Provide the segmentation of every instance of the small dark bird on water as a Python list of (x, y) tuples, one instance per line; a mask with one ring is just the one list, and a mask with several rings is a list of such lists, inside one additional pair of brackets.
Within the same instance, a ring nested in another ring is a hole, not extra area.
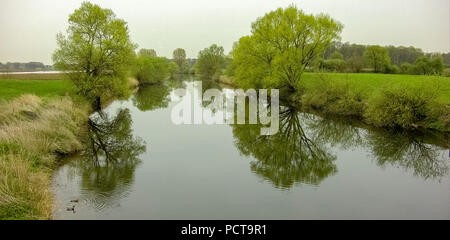
[(71, 207), (67, 207), (66, 211), (67, 209), (67, 211), (71, 211), (75, 212), (75, 206)]
[(80, 201), (78, 200), (71, 200), (70, 202), (74, 203), (78, 203)]

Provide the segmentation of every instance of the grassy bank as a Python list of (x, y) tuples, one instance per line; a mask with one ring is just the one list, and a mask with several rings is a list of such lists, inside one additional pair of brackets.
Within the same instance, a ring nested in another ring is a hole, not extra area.
[[(67, 155), (81, 150), (83, 146), (81, 140), (85, 132), (88, 116), (91, 111), (90, 105), (86, 101), (72, 93), (72, 84), (69, 80), (61, 79), (0, 79), (0, 219), (51, 219), (53, 195), (51, 191), (51, 175), (61, 158)], [(137, 79), (129, 78), (128, 83), (130, 89), (135, 89), (138, 84)], [(113, 100), (109, 99), (104, 101), (105, 105)]]
[(50, 189), (51, 173), (57, 162), (58, 158), (77, 151), (81, 149), (80, 135), (88, 116), (88, 108), (75, 104), (70, 97), (60, 97), (48, 99), (43, 99), (33, 95), (25, 94), (13, 100), (0, 104), (0, 219), (50, 219), (52, 210), (52, 193)]
[(300, 102), (305, 109), (318, 110), (326, 114), (340, 115), (356, 117), (370, 124), (381, 127), (412, 129), (417, 128), (435, 129), (441, 131), (450, 131), (450, 78), (434, 76), (395, 75), (375, 74), (366, 74), (306, 73), (302, 80), (302, 86), (303, 92), (295, 95), (292, 100)]
[(0, 79), (0, 219), (51, 219), (53, 195), (50, 188), (52, 171), (60, 157), (80, 150), (82, 146), (79, 140), (89, 112), (88, 105), (78, 100), (74, 102), (72, 98), (68, 96), (71, 88), (71, 81), (54, 79), (47, 80), (33, 79)]

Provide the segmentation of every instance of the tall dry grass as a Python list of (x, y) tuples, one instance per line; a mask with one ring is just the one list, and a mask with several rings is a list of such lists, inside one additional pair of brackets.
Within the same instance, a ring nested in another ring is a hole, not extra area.
[(51, 217), (52, 205), (52, 194), (50, 190), (50, 178), (51, 170), (57, 162), (58, 156), (69, 154), (81, 149), (82, 145), (79, 140), (83, 127), (88, 116), (89, 109), (75, 105), (69, 97), (56, 98), (45, 101), (33, 95), (24, 95), (12, 101), (0, 103), (0, 219), (47, 219)]

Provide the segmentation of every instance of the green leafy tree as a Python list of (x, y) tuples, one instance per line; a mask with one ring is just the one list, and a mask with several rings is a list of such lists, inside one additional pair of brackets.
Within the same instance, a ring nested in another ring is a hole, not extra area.
[(140, 49), (138, 53), (139, 56), (144, 56), (157, 57), (157, 54), (155, 50), (153, 49)]
[(185, 50), (181, 48), (178, 48), (173, 51), (173, 59), (174, 61), (177, 65), (180, 72), (184, 72), (185, 71), (187, 66), (186, 63), (186, 54)]
[(425, 75), (442, 74), (444, 69), (443, 57), (428, 58), (430, 57), (421, 57), (416, 60), (416, 61), (414, 65), (414, 72), (417, 74), (421, 75)]
[(407, 62), (406, 62), (402, 64), (401, 64), (400, 68), (400, 72), (403, 74), (414, 74), (414, 66), (411, 64)]
[(354, 56), (353, 56), (347, 59), (347, 65), (351, 72), (359, 73), (364, 67), (364, 61), (362, 57)]
[(373, 68), (374, 72), (378, 73), (385, 72), (386, 68), (390, 65), (390, 61), (389, 52), (386, 48), (379, 46), (368, 46), (365, 51), (364, 53), (364, 57), (369, 65)]
[(401, 64), (406, 62), (411, 64), (415, 62), (417, 58), (423, 56), (423, 52), (421, 49), (412, 47), (407, 47), (401, 46), (397, 47), (393, 46), (387, 46), (388, 49), (391, 61), (392, 64), (401, 65)]
[(332, 72), (345, 72), (346, 68), (346, 63), (344, 60), (340, 59), (329, 59), (323, 60), (325, 59), (321, 59), (318, 61), (319, 69), (322, 70)]
[(280, 8), (267, 14), (262, 17), (257, 19), (252, 25), (251, 35), (242, 37), (239, 41), (232, 53), (235, 66), (235, 83), (241, 87), (282, 86), (286, 86), (293, 90), (299, 87), (299, 83), (302, 75), (317, 59), (332, 42), (339, 39), (339, 35), (344, 26), (327, 15), (321, 14), (315, 16), (306, 14), (301, 10), (293, 6), (284, 9)]
[(69, 26), (67, 30), (67, 36), (60, 34), (57, 35), (57, 40), (58, 48), (53, 55), (53, 60), (57, 69), (66, 71), (73, 82), (77, 93), (85, 97), (89, 100), (94, 103), (94, 107), (99, 108), (101, 103), (101, 99), (115, 97), (124, 97), (130, 94), (127, 81), (126, 76), (134, 58), (134, 52), (135, 46), (130, 40), (126, 22), (119, 18), (109, 9), (104, 9), (97, 5), (92, 4), (88, 2), (83, 2), (80, 8), (74, 11), (69, 17)]
[(140, 84), (154, 84), (159, 83), (165, 80), (170, 77), (172, 73), (176, 70), (177, 66), (166, 58), (164, 57), (154, 57), (146, 55), (139, 55), (136, 61), (136, 71), (135, 76)]
[(330, 57), (329, 59), (337, 59), (342, 60), (344, 59), (343, 54), (338, 51), (335, 51)]
[(208, 79), (215, 79), (219, 77), (223, 68), (225, 67), (225, 58), (224, 51), (223, 47), (214, 44), (209, 47), (199, 52), (197, 60), (195, 66), (196, 73), (197, 73)]

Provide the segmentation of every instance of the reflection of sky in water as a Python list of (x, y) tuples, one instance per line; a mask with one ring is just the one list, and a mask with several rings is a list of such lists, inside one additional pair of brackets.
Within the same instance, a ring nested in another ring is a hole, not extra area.
[[(419, 134), (394, 134), (378, 129), (372, 129), (357, 123), (339, 119), (327, 120), (313, 115), (291, 111), (279, 120), (290, 123), (284, 126), (298, 129), (281, 131), (279, 136), (259, 136), (259, 125), (174, 125), (170, 120), (171, 110), (178, 99), (169, 90), (167, 107), (150, 101), (160, 101), (165, 96), (155, 96), (150, 100), (144, 95), (134, 100), (114, 102), (105, 112), (111, 115), (117, 114), (117, 109), (129, 109), (132, 122), (132, 137), (141, 137), (146, 144), (146, 151), (139, 154), (140, 162), (133, 165), (116, 167), (112, 164), (102, 170), (90, 170), (80, 157), (72, 160), (55, 174), (54, 187), (57, 203), (55, 218), (73, 219), (131, 219), (316, 219), (441, 218), (450, 219), (450, 185), (449, 170), (448, 141), (445, 137)], [(66, 207), (76, 205), (75, 213), (65, 211)], [(80, 203), (69, 203), (74, 199), (79, 199)], [(154, 110), (143, 111), (147, 106)], [(322, 162), (314, 161), (319, 156)], [(299, 124), (295, 124), (297, 117)]]

